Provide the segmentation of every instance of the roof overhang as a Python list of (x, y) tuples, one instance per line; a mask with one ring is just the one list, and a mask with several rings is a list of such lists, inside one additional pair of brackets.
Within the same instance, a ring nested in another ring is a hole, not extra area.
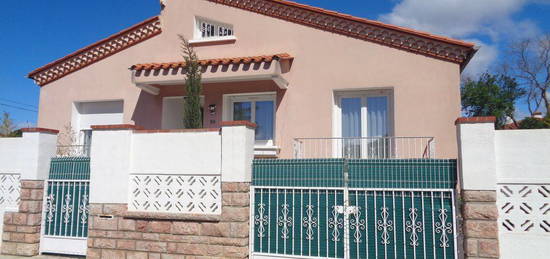
[[(293, 58), (287, 54), (275, 54), (277, 55), (247, 57), (216, 59), (200, 60), (201, 68), (201, 83), (222, 83), (250, 81), (272, 80), (280, 89), (288, 89), (289, 83), (284, 76), (290, 69)], [(131, 67), (132, 73), (132, 81), (136, 86), (149, 93), (155, 95), (160, 93), (160, 86), (175, 85), (183, 85), (186, 81), (186, 66), (185, 62), (171, 62), (167, 63), (159, 63), (139, 64)]]
[(99, 61), (109, 57), (117, 53), (162, 33), (159, 16), (155, 16), (111, 36), (79, 50), (62, 58), (36, 69), (28, 74), (28, 77), (34, 80), (40, 87), (50, 83)]

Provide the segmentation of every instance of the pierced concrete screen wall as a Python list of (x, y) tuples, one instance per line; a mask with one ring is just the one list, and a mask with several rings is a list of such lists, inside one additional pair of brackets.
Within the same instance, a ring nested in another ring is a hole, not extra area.
[(130, 175), (130, 190), (128, 207), (129, 211), (150, 212), (173, 213), (204, 214), (221, 214), (221, 180), (219, 175), (211, 176), (185, 175), (154, 175), (150, 174), (144, 175), (136, 175)]
[(497, 206), (499, 209), (499, 231), (503, 233), (518, 233), (541, 234), (550, 235), (550, 185), (524, 184), (515, 185), (509, 184), (498, 185), (497, 200)]
[(10, 208), (17, 209), (19, 204), (20, 198), (20, 174), (14, 173), (0, 173), (0, 210), (3, 210), (7, 208), (10, 209)]

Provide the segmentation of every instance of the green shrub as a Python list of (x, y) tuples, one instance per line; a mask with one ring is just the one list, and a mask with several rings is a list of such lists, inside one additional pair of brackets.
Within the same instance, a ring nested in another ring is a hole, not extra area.
[(528, 117), (519, 122), (519, 128), (522, 129), (543, 129), (550, 128), (550, 120), (547, 118), (543, 119)]

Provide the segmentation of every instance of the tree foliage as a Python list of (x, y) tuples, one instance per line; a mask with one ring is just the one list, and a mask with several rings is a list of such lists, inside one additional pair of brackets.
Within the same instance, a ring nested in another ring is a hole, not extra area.
[(515, 109), (514, 105), (516, 101), (524, 95), (525, 91), (519, 87), (515, 79), (504, 75), (495, 75), (484, 73), (476, 81), (468, 79), (461, 88), (462, 110), (469, 116), (495, 116), (497, 120), (496, 124), (498, 128), (502, 128), (506, 124), (507, 118), (511, 118), (515, 123), (514, 115)]
[(202, 113), (200, 101), (200, 95), (202, 91), (200, 66), (196, 52), (186, 39), (182, 35), (178, 35), (181, 41), (181, 47), (186, 66), (185, 74), (186, 82), (186, 97), (184, 101), (184, 128), (202, 128)]
[(519, 122), (519, 128), (522, 129), (541, 129), (550, 128), (550, 120), (547, 118), (542, 119), (538, 118), (528, 117)]
[(16, 126), (15, 126), (13, 121), (10, 117), (9, 113), (5, 112), (4, 112), (2, 117), (2, 121), (0, 125), (0, 137), (16, 137), (19, 133), (15, 130)]

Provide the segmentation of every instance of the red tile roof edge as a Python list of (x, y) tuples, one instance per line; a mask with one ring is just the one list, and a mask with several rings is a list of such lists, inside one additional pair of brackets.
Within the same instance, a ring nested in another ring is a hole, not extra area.
[[(247, 64), (252, 63), (265, 62), (270, 62), (273, 60), (293, 60), (294, 58), (290, 54), (286, 53), (278, 53), (280, 54), (266, 55), (257, 56), (239, 57), (227, 58), (207, 59), (199, 60), (200, 66), (217, 65), (239, 64), (242, 63)], [(136, 71), (158, 69), (178, 68), (185, 67), (186, 63), (183, 61), (177, 62), (151, 63), (136, 64), (131, 66), (130, 69)]]
[[(159, 16), (155, 16), (145, 20), (141, 22), (112, 35), (106, 38), (91, 44), (85, 47), (71, 53), (63, 57), (51, 62), (36, 69), (30, 72), (26, 77), (31, 78), (35, 75), (53, 66), (61, 63), (84, 52), (94, 48), (115, 38), (124, 34), (132, 31), (148, 23), (159, 20)], [(130, 45), (126, 47), (134, 46)], [(100, 61), (98, 60), (92, 63)]]
[(140, 129), (134, 130), (134, 133), (178, 133), (197, 132), (219, 132), (220, 128), (200, 128), (196, 129), (158, 129), (154, 130)]
[(139, 130), (143, 129), (143, 127), (131, 124), (114, 124), (110, 125), (93, 125), (90, 127), (94, 130)]
[(24, 132), (30, 133), (31, 132), (47, 133), (54, 134), (58, 134), (60, 130), (52, 129), (45, 128), (36, 127), (34, 128), (21, 128), (21, 131)]
[(220, 125), (221, 127), (234, 126), (246, 126), (253, 129), (257, 127), (257, 124), (248, 121), (244, 121), (240, 120), (242, 121), (222, 121)]
[(480, 116), (478, 117), (461, 117), (456, 119), (455, 121), (455, 125), (462, 124), (481, 123), (492, 123), (496, 122), (496, 117), (494, 116)]
[[(364, 40), (420, 54), (460, 64), (462, 70), (476, 52), (475, 44), (473, 43), (436, 35), (425, 32), (358, 17), (303, 4), (284, 0), (250, 0), (246, 1), (230, 0), (206, 0), (211, 2), (245, 10), (299, 24)], [(422, 39), (434, 41), (456, 46), (460, 48), (464, 48), (464, 58), (461, 57), (457, 58), (443, 54), (433, 50), (433, 45), (427, 44), (423, 49), (416, 46), (407, 46), (404, 44), (395, 44), (391, 38), (379, 37), (369, 35), (365, 35), (355, 32), (338, 28), (341, 23), (337, 24), (318, 23), (315, 21), (305, 19), (303, 15), (288, 15), (288, 8), (293, 8), (331, 17), (351, 22), (355, 22), (374, 27), (418, 37)], [(281, 5), (281, 7), (273, 6), (268, 6), (270, 3), (274, 5)]]
[(394, 30), (412, 34), (423, 37), (431, 38), (432, 39), (446, 42), (451, 44), (460, 45), (466, 47), (474, 47), (476, 44), (468, 42), (447, 37), (433, 34), (426, 32), (417, 30), (395, 25), (390, 24), (355, 16), (350, 15), (312, 6), (298, 3), (297, 2), (282, 0), (266, 0), (289, 6), (291, 6), (303, 9), (337, 17), (354, 21), (382, 27)]

